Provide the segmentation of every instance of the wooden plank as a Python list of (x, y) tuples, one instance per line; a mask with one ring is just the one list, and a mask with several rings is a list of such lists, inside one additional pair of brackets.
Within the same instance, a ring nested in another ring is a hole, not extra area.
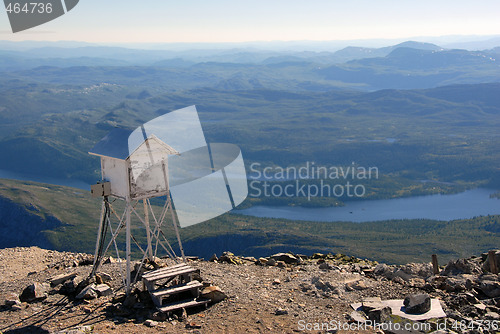
[(200, 282), (196, 281), (192, 281), (185, 284), (175, 286), (157, 290), (151, 293), (152, 296), (156, 298), (163, 297), (168, 295), (172, 295), (180, 293), (186, 291), (198, 289), (198, 288), (203, 286)]
[(151, 271), (147, 273), (142, 276), (144, 278), (148, 278), (159, 274), (163, 274), (163, 273), (175, 271), (186, 268), (190, 268), (192, 267), (182, 264), (181, 265), (171, 266), (173, 267), (168, 267)]
[(204, 305), (208, 304), (211, 301), (208, 299), (192, 299), (194, 300), (189, 299), (187, 300), (186, 300), (174, 303), (161, 307), (158, 308), (158, 310), (164, 313), (170, 312), (178, 309), (185, 308), (196, 307), (194, 306)]
[(175, 276), (188, 274), (197, 271), (197, 269), (190, 267), (186, 267), (188, 268), (181, 268), (176, 271), (172, 271), (159, 273), (156, 275), (152, 275), (147, 277), (143, 277), (143, 281), (147, 283), (152, 283), (158, 280), (163, 279), (170, 278)]
[(437, 254), (432, 254), (432, 258), (433, 272), (436, 275), (440, 273), (438, 272), (440, 272), (438, 263)]
[(492, 250), (490, 250), (488, 254), (490, 272), (494, 274), (498, 274), (498, 270), (496, 260), (496, 251)]
[(183, 263), (181, 264), (179, 264), (167, 267), (150, 271), (142, 275), (143, 278), (155, 275), (158, 273), (169, 272), (167, 271), (177, 270), (178, 268), (185, 267), (189, 267), (189, 266)]

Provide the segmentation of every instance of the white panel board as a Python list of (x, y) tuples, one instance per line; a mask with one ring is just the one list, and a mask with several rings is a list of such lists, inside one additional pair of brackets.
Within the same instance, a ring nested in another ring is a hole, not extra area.
[(115, 159), (113, 158), (101, 157), (102, 172), (102, 176), (103, 180), (111, 183), (111, 195), (118, 197), (124, 198), (129, 195), (128, 172), (128, 162), (124, 160)]
[(131, 198), (139, 198), (160, 196), (165, 194), (167, 189), (167, 162), (168, 154), (171, 153), (170, 148), (156, 138), (152, 138), (145, 141), (136, 149), (128, 159), (130, 161), (131, 171), (130, 178)]

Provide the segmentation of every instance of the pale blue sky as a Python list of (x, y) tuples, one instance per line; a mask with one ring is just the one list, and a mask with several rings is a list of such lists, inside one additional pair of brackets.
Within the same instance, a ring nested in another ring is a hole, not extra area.
[(308, 0), (209, 0), (80, 0), (79, 4), (67, 14), (46, 24), (20, 33), (12, 34), (5, 11), (0, 9), (0, 40), (41, 40), (52, 41), (67, 40), (108, 43), (167, 42), (225, 42), (313, 40), (392, 39), (422, 36), (465, 35), (500, 35), (500, 0), (494, 0), (447, 0), (443, 1), (435, 0)]

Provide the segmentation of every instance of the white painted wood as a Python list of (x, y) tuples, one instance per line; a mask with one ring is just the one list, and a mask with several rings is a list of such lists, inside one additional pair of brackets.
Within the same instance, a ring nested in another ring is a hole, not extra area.
[(125, 160), (116, 159), (107, 157), (101, 157), (102, 164), (102, 176), (103, 180), (111, 183), (111, 195), (117, 197), (124, 199), (129, 195), (129, 181), (128, 172), (129, 162)]

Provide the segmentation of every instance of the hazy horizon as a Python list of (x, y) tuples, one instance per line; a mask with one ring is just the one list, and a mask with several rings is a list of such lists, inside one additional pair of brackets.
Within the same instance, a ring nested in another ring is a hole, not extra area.
[(429, 40), (443, 36), (496, 36), (500, 34), (497, 15), (500, 11), (500, 2), (492, 0), (475, 3), (468, 1), (437, 1), (425, 0), (415, 3), (384, 0), (377, 1), (361, 0), (349, 2), (322, 0), (306, 3), (299, 0), (275, 0), (271, 2), (260, 0), (250, 2), (221, 0), (210, 2), (195, 0), (180, 2), (160, 1), (152, 3), (142, 3), (128, 0), (99, 2), (95, 0), (84, 0), (65, 15), (43, 25), (15, 34), (11, 32), (6, 12), (0, 9), (0, 40), (19, 41), (78, 41), (92, 43), (120, 44), (207, 43), (257, 43), (282, 41), (288, 43), (296, 41), (303, 42), (392, 40)]
[(33, 48), (46, 47), (59, 47), (63, 48), (86, 47), (113, 47), (133, 49), (152, 50), (161, 50), (184, 51), (200, 49), (216, 49), (225, 50), (234, 49), (292, 51), (304, 51), (321, 52), (328, 51), (333, 52), (348, 47), (364, 47), (377, 48), (391, 46), (410, 41), (424, 43), (431, 43), (446, 48), (460, 48), (472, 50), (478, 50), (487, 49), (500, 46), (500, 35), (462, 35), (409, 37), (393, 39), (367, 39), (345, 40), (330, 40), (318, 41), (314, 40), (266, 41), (224, 42), (165, 42), (147, 43), (125, 42), (121, 43), (103, 42), (92, 42), (68, 40), (53, 41), (47, 40), (28, 40), (14, 41), (6, 39), (2, 39), (0, 34), (0, 47), (6, 50), (25, 50)]

